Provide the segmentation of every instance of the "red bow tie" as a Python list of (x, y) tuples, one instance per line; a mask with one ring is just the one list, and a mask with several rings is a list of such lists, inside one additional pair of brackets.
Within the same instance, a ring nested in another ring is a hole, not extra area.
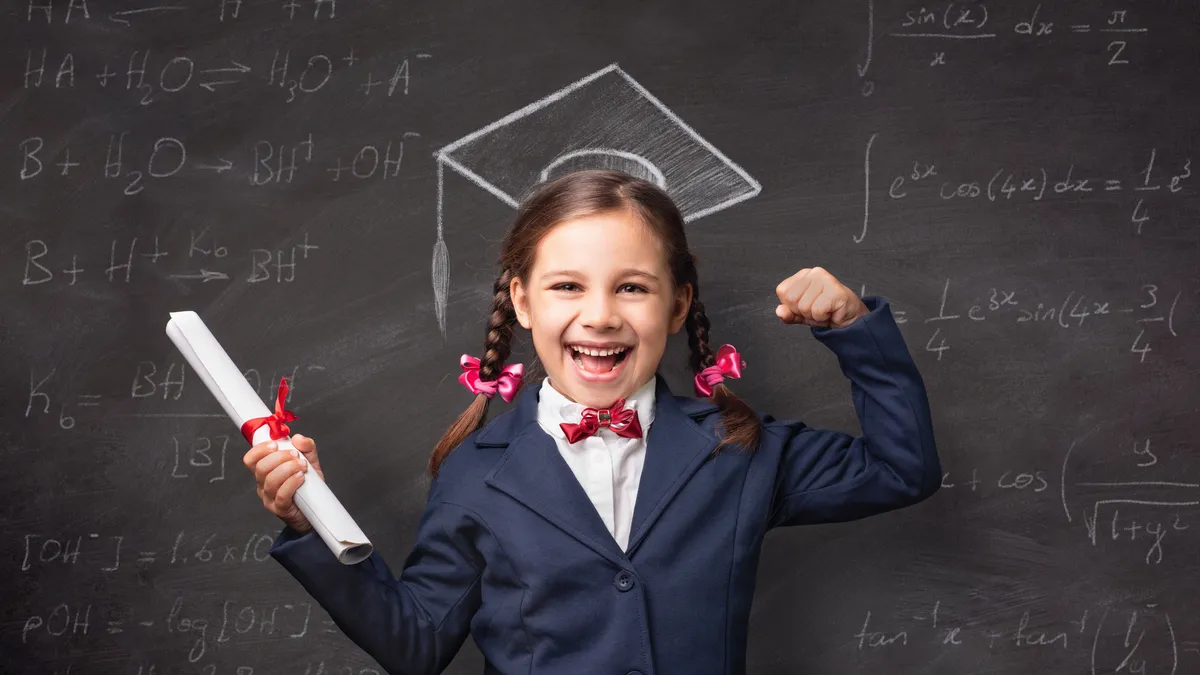
[(625, 399), (619, 399), (609, 408), (599, 409), (591, 407), (585, 408), (582, 412), (581, 420), (579, 424), (563, 423), (559, 424), (567, 436), (568, 443), (574, 443), (597, 432), (602, 427), (607, 427), (620, 436), (630, 438), (642, 438), (642, 432), (636, 410), (624, 408)]

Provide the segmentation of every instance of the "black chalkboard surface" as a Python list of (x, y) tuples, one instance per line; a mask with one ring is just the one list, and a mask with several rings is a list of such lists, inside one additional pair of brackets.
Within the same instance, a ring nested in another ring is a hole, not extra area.
[[(1200, 673), (1200, 470), (1192, 431), (1200, 408), (1200, 201), (1197, 197), (1200, 114), (1200, 11), (1194, 3), (942, 2), (517, 2), (289, 0), (15, 0), (0, 11), (0, 494), (0, 672), (37, 674), (351, 674), (380, 672), (266, 552), (280, 525), (260, 504), (240, 459), (247, 446), (162, 331), (170, 311), (197, 310), (266, 402), (286, 376), (295, 431), (317, 438), (329, 484), (393, 567), (407, 555), (426, 496), (425, 464), (434, 442), (471, 397), (456, 382), (459, 354), (480, 352), (499, 242), (520, 197), (542, 179), (577, 168), (612, 165), (666, 183), (686, 213), (715, 340), (735, 342), (750, 364), (735, 390), (758, 409), (823, 427), (858, 431), (847, 386), (832, 355), (804, 331), (774, 318), (774, 285), (803, 266), (822, 265), (859, 292), (887, 296), (930, 390), (945, 487), (922, 505), (853, 523), (772, 531), (764, 547), (746, 665), (750, 673)], [(690, 391), (683, 339), (670, 345), (661, 371), (677, 393)], [(469, 642), (447, 672), (480, 673), (483, 659)], [(516, 357), (531, 363), (531, 344), (518, 338)]]

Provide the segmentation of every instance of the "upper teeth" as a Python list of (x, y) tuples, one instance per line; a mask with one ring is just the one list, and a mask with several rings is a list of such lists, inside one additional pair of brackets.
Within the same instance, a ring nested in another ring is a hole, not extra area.
[(623, 346), (609, 349), (596, 349), (573, 345), (572, 344), (571, 348), (583, 354), (594, 356), (608, 356), (620, 353), (626, 350), (628, 348)]

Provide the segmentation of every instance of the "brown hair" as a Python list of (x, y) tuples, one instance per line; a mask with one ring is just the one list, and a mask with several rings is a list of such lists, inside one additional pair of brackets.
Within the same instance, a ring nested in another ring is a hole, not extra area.
[[(686, 326), (690, 350), (689, 365), (694, 373), (715, 364), (715, 352), (709, 345), (710, 324), (700, 299), (695, 257), (688, 248), (681, 213), (666, 192), (650, 182), (614, 170), (590, 170), (571, 173), (544, 184), (525, 200), (503, 241), (499, 260), (501, 271), (493, 286), (493, 297), (479, 373), (481, 381), (495, 380), (508, 359), (516, 316), (510, 294), (510, 281), (516, 277), (527, 283), (540, 239), (556, 225), (571, 219), (613, 211), (629, 210), (637, 215), (664, 244), (675, 289), (689, 283), (694, 291)], [(714, 455), (727, 445), (736, 445), (752, 452), (757, 448), (762, 429), (756, 412), (721, 383), (714, 386), (712, 399), (722, 412), (719, 432), (723, 437), (714, 451)], [(435, 477), (444, 458), (469, 435), (483, 425), (490, 399), (484, 394), (478, 394), (473, 402), (450, 426), (433, 451), (428, 464), (428, 474)]]

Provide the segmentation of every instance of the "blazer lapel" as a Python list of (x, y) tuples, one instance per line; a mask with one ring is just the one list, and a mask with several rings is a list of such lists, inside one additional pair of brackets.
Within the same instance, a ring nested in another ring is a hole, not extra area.
[(509, 447), (498, 464), (485, 478), (486, 483), (504, 492), (602, 556), (621, 566), (626, 558), (576, 477), (561, 455), (553, 438), (541, 428), (536, 419), (537, 395), (541, 383), (522, 392), (515, 409), (496, 419), (491, 426), (477, 437), (476, 445), (480, 447)]
[(632, 521), (630, 539), (625, 555), (631, 557), (668, 505), (707, 458), (718, 442), (717, 437), (703, 429), (692, 418), (701, 418), (717, 410), (716, 405), (708, 401), (693, 399), (676, 399), (661, 375), (657, 375), (655, 416), (648, 435), (646, 454)]
[(655, 417), (647, 438), (647, 450), (632, 521), (629, 548), (623, 553), (569, 466), (560, 454), (553, 438), (542, 429), (536, 420), (538, 384), (522, 391), (514, 408), (493, 420), (476, 438), (477, 447), (507, 447), (504, 455), (484, 479), (487, 484), (507, 494), (586, 546), (618, 565), (626, 563), (670, 502), (709, 455), (719, 439), (705, 431), (693, 420), (717, 410), (711, 402), (692, 399), (676, 399), (661, 376), (656, 374)]

